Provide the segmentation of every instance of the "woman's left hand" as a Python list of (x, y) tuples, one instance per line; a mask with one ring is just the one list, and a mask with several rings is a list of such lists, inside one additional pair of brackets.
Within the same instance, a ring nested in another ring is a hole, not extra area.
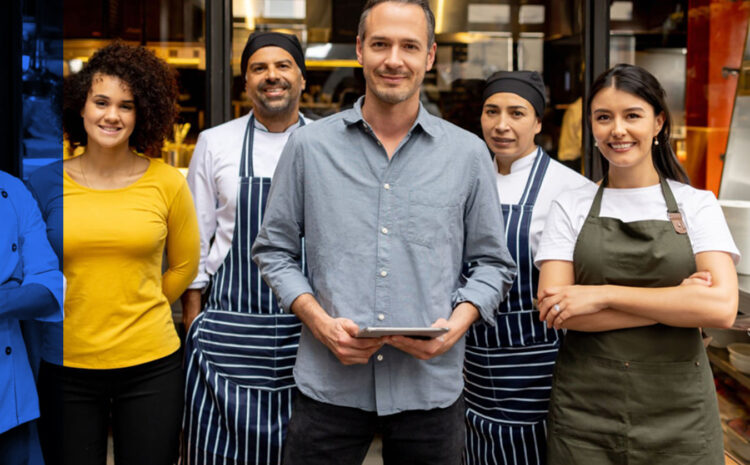
[(550, 287), (539, 292), (538, 308), (540, 312), (540, 321), (546, 321), (548, 328), (560, 329), (566, 320), (573, 317), (596, 313), (606, 307), (605, 292), (604, 286), (593, 286), (572, 285), (566, 286)]

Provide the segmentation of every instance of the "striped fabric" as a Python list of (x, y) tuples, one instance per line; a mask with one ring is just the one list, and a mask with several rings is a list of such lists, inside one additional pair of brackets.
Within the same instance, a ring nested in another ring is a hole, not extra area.
[(193, 322), (186, 340), (187, 367), (186, 402), (182, 463), (187, 465), (210, 464), (279, 464), (295, 387), (293, 372), (301, 325), (295, 315), (282, 313), (273, 294), (250, 259), (250, 249), (261, 225), (271, 179), (253, 177), (252, 160), (254, 117), (250, 117), (246, 131), (241, 160), (235, 226), (231, 248), (223, 264), (212, 277), (211, 288), (206, 308)]
[(534, 266), (529, 241), (529, 232), (533, 208), (550, 160), (547, 154), (539, 148), (522, 197), (517, 205), (502, 205), (505, 222), (506, 243), (518, 267), (518, 275), (505, 301), (500, 304), (495, 327), (479, 322), (468, 331), (464, 370), (467, 413), (467, 446), (464, 456), (464, 464), (544, 464), (546, 453), (546, 421), (553, 369), (559, 345), (560, 334), (538, 320), (539, 314), (534, 305), (538, 281), (538, 271)]

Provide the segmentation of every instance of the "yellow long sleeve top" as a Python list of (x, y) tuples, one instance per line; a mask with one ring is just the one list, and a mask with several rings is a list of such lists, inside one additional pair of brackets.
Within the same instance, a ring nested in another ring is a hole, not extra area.
[[(67, 280), (63, 342), (64, 366), (94, 369), (109, 369), (133, 366), (165, 357), (179, 348), (179, 340), (174, 327), (170, 306), (196, 276), (199, 258), (199, 234), (195, 210), (186, 180), (176, 169), (157, 160), (151, 160), (148, 169), (138, 181), (124, 188), (109, 190), (95, 190), (79, 185), (65, 172), (63, 187), (64, 201), (63, 272)], [(162, 276), (162, 260), (165, 244), (169, 268)]]

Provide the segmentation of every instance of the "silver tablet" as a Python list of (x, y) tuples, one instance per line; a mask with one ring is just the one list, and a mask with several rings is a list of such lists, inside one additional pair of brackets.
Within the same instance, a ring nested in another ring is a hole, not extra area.
[(362, 338), (388, 336), (395, 335), (399, 335), (422, 339), (429, 339), (437, 337), (448, 332), (450, 328), (440, 327), (367, 327), (359, 331), (356, 337)]

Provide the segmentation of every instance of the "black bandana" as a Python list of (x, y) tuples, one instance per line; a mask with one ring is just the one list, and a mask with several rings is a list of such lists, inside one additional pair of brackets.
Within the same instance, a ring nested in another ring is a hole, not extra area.
[(543, 81), (538, 72), (534, 71), (498, 71), (490, 76), (487, 80), (483, 94), (483, 102), (492, 95), (496, 93), (503, 92), (513, 93), (519, 95), (530, 103), (534, 109), (537, 117), (541, 118), (543, 116), (545, 107), (545, 89)]
[(304, 55), (301, 45), (297, 37), (293, 35), (274, 32), (255, 32), (249, 36), (242, 54), (241, 61), (241, 70), (243, 77), (247, 71), (247, 65), (250, 58), (255, 52), (261, 48), (268, 46), (274, 46), (282, 48), (290, 54), (293, 58), (300, 70), (303, 78), (307, 78)]

